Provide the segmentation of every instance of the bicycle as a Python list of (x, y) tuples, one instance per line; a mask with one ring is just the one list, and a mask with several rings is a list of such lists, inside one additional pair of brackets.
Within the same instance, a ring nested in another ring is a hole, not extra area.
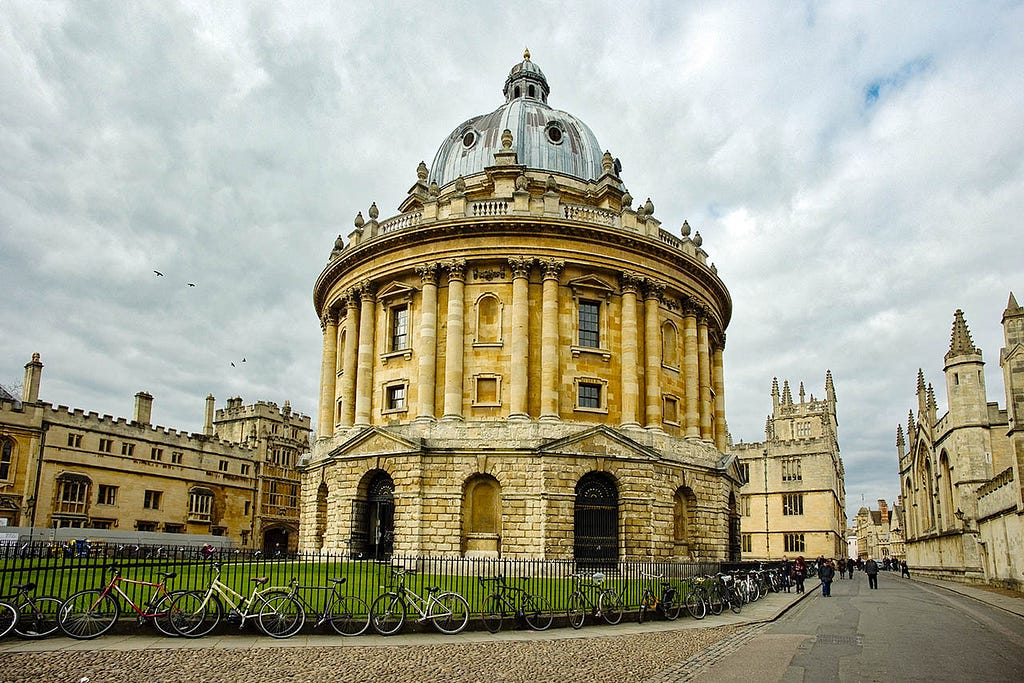
[(705, 592), (699, 579), (690, 579), (682, 582), (682, 588), (683, 598), (682, 603), (692, 618), (699, 620), (704, 619), (708, 611), (708, 606)]
[(397, 582), (397, 587), (378, 596), (371, 605), (371, 622), (377, 632), (383, 635), (391, 635), (398, 632), (405, 622), (407, 610), (411, 609), (419, 614), (418, 622), (431, 621), (438, 631), (450, 635), (459, 633), (465, 628), (469, 617), (469, 604), (462, 595), (452, 591), (442, 592), (438, 586), (427, 588), (427, 597), (425, 598), (405, 586), (405, 576), (413, 571), (396, 566), (392, 571), (393, 577)]
[(190, 638), (196, 638), (206, 635), (215, 629), (224, 617), (224, 602), (228, 605), (227, 617), (230, 623), (238, 623), (239, 629), (243, 629), (248, 619), (254, 619), (263, 632), (274, 638), (286, 638), (295, 635), (305, 623), (305, 612), (301, 603), (288, 593), (288, 587), (263, 587), (269, 582), (269, 577), (256, 577), (249, 579), (255, 584), (248, 599), (220, 580), (221, 563), (215, 562), (210, 565), (214, 575), (206, 590), (184, 592), (176, 597), (171, 606), (171, 625), (178, 634)]
[(18, 614), (17, 622), (13, 628), (13, 632), (21, 638), (30, 639), (36, 639), (48, 636), (59, 630), (59, 612), (63, 603), (60, 599), (49, 596), (35, 596), (31, 594), (37, 584), (30, 582), (23, 584), (16, 584), (12, 586), (17, 592), (11, 600)]
[[(327, 622), (339, 634), (345, 636), (357, 636), (365, 632), (370, 625), (370, 611), (365, 601), (353, 595), (346, 595), (341, 592), (341, 587), (348, 578), (328, 578), (334, 586), (300, 586), (297, 579), (292, 578), (289, 595), (296, 599), (302, 606), (303, 610), (317, 615), (314, 629)], [(318, 612), (313, 604), (301, 596), (301, 590), (314, 591), (330, 591), (322, 611)]]
[[(649, 585), (644, 587), (639, 608), (638, 623), (642, 623), (648, 611), (659, 611), (665, 619), (672, 621), (678, 618), (682, 605), (678, 599), (678, 594), (669, 581), (660, 581), (661, 592), (660, 596), (653, 591)], [(654, 575), (641, 572), (641, 575), (649, 579), (663, 580), (663, 575)]]
[(742, 609), (743, 600), (737, 588), (735, 577), (729, 574), (722, 573), (718, 573), (716, 577), (719, 584), (724, 604), (730, 608), (735, 613), (740, 613)]
[(19, 614), (15, 606), (5, 602), (0, 602), (0, 638), (11, 632), (17, 625)]
[[(108, 566), (103, 572), (111, 572), (111, 578), (103, 587), (79, 591), (64, 601), (58, 612), (59, 628), (70, 637), (83, 640), (99, 637), (113, 628), (121, 614), (121, 603), (118, 596), (137, 614), (140, 625), (148, 621), (161, 633), (168, 636), (177, 635), (170, 625), (169, 615), (171, 603), (178, 592), (167, 592), (166, 582), (177, 577), (175, 572), (158, 572), (163, 579), (157, 583), (121, 577), (120, 567)], [(149, 599), (141, 606), (123, 589), (122, 584), (152, 587)]]
[(495, 584), (492, 590), (484, 599), (484, 605), (481, 615), (483, 623), (489, 632), (494, 633), (500, 632), (506, 612), (510, 612), (517, 620), (523, 620), (534, 631), (543, 631), (550, 627), (553, 617), (550, 603), (541, 596), (527, 592), (524, 588), (510, 585), (502, 574), (492, 578), (478, 576), (479, 583), (486, 588), (488, 583)]
[(621, 598), (617, 592), (610, 588), (600, 586), (606, 577), (603, 573), (597, 572), (591, 574), (574, 573), (571, 578), (580, 582), (568, 599), (567, 617), (570, 624), (575, 630), (582, 627), (585, 621), (586, 611), (593, 611), (595, 618), (602, 618), (610, 625), (618, 624), (622, 619), (623, 605)]

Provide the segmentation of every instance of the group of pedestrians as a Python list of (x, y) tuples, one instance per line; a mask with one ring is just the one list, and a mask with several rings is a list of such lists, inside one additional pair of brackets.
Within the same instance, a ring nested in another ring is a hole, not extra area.
[[(880, 569), (880, 565), (873, 557), (869, 556), (866, 561), (841, 558), (837, 561), (820, 556), (816, 562), (818, 576), (821, 582), (822, 592), (822, 597), (832, 597), (831, 588), (836, 576), (843, 580), (848, 573), (849, 579), (853, 579), (855, 569), (861, 569), (868, 577), (869, 589), (878, 589), (878, 576)], [(906, 561), (897, 562), (894, 560), (886, 563), (886, 568), (895, 569), (898, 565), (902, 577), (909, 578), (910, 574)], [(803, 580), (806, 576), (805, 568), (801, 573), (803, 578), (797, 578), (798, 592), (803, 592)], [(793, 567), (794, 575), (798, 573), (795, 569), (797, 565), (804, 567), (803, 557), (799, 557)], [(784, 569), (787, 563), (784, 559)]]

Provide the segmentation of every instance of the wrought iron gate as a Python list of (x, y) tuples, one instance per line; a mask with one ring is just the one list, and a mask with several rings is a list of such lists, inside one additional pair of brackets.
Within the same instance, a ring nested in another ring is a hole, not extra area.
[(394, 485), (391, 477), (383, 472), (379, 472), (370, 483), (366, 499), (353, 499), (350, 520), (350, 545), (352, 556), (358, 558), (387, 559), (393, 554), (394, 528)]
[(618, 499), (616, 485), (606, 474), (591, 472), (581, 478), (577, 485), (574, 512), (574, 558), (579, 567), (605, 567), (616, 564), (618, 560)]

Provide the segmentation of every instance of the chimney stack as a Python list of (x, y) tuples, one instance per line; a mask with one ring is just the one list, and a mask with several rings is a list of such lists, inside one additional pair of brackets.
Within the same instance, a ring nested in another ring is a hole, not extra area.
[(22, 391), (22, 402), (26, 404), (33, 404), (38, 401), (41, 379), (41, 374), (43, 365), (40, 361), (40, 354), (37, 352), (32, 354), (32, 358), (30, 362), (25, 365), (25, 374)]
[(204, 435), (209, 437), (214, 435), (213, 419), (214, 415), (215, 400), (214, 395), (210, 394), (206, 397), (205, 412), (205, 417), (203, 431)]
[(153, 396), (147, 392), (141, 391), (135, 395), (136, 400), (133, 421), (141, 425), (150, 425), (151, 423)]
[(883, 499), (878, 499), (878, 507), (880, 512), (880, 516), (883, 523), (889, 523), (889, 513), (886, 501)]

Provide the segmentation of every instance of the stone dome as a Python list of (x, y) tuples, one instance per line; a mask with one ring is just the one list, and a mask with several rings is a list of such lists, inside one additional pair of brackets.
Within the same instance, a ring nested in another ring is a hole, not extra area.
[(494, 154), (502, 149), (501, 134), (507, 128), (513, 134), (513, 148), (517, 155), (518, 163), (529, 168), (563, 174), (586, 181), (601, 177), (603, 151), (591, 129), (584, 123), (569, 113), (552, 108), (546, 103), (550, 90), (546, 77), (525, 51), (523, 61), (513, 66), (504, 84), (505, 103), (493, 112), (472, 118), (459, 125), (442, 143), (431, 166), (429, 179), (442, 187), (461, 176), (465, 177), (482, 172), (485, 168), (495, 164)]

